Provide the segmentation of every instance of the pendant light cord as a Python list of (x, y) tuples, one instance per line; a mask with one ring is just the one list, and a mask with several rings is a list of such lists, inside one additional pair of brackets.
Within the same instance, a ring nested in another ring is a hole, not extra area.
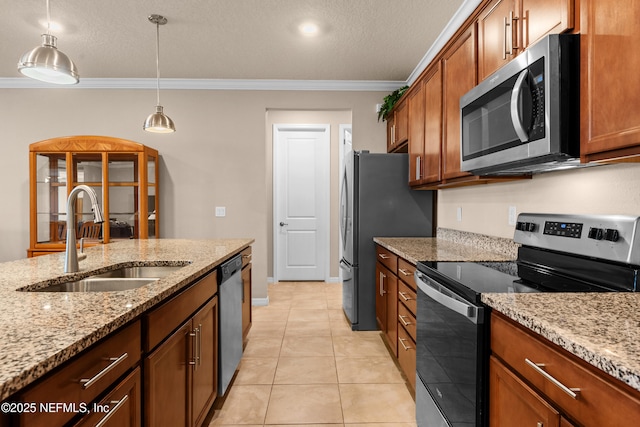
[(46, 0), (46, 4), (47, 20), (47, 35), (50, 35), (50, 5), (49, 0)]
[(159, 57), (159, 22), (156, 22), (156, 30), (157, 28), (156, 37), (156, 54), (157, 52), (156, 58), (157, 80), (157, 106), (161, 106), (160, 101), (159, 82), (160, 78)]

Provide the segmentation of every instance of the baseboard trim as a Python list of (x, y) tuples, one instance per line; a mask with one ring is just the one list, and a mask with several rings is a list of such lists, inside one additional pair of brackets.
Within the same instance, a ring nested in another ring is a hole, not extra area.
[(252, 298), (252, 306), (268, 306), (269, 304), (269, 298), (268, 296), (264, 298)]

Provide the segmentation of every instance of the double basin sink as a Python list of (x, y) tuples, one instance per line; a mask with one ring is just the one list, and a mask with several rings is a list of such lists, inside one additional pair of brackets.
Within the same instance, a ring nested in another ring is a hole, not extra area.
[(136, 289), (159, 280), (180, 269), (189, 264), (187, 262), (180, 265), (162, 266), (151, 265), (122, 267), (74, 281), (58, 283), (35, 289), (20, 289), (22, 290), (38, 292), (99, 292), (122, 291)]

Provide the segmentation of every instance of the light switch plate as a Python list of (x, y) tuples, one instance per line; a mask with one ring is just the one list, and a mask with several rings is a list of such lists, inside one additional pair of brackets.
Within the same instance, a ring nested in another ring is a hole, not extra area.
[(224, 207), (216, 207), (215, 210), (215, 216), (218, 217), (225, 217), (226, 215), (226, 208)]
[(462, 221), (462, 207), (457, 207), (457, 213), (456, 211), (457, 217), (457, 221)]

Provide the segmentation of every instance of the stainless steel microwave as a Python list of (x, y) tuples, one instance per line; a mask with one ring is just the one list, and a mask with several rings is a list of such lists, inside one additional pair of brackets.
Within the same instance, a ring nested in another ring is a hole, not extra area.
[(487, 78), (460, 99), (461, 121), (461, 169), (479, 175), (506, 175), (538, 172), (579, 165), (579, 35), (555, 35), (545, 37)]

